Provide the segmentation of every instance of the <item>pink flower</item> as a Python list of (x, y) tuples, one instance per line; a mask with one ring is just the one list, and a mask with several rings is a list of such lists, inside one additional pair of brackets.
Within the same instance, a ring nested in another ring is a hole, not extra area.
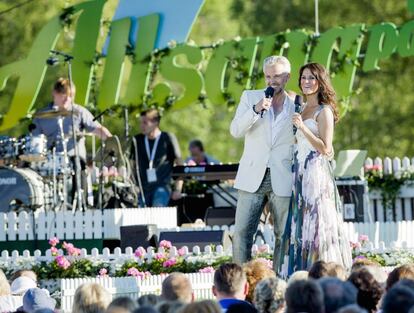
[(69, 255), (74, 256), (79, 256), (81, 254), (81, 250), (77, 248), (76, 249), (72, 243), (63, 242), (62, 247), (67, 251)]
[(178, 248), (177, 252), (179, 256), (184, 256), (186, 253), (186, 249), (183, 247), (179, 249)]
[(176, 264), (177, 262), (176, 257), (175, 259), (174, 257), (170, 259), (165, 261), (164, 263), (163, 261), (163, 267), (166, 267), (167, 268), (172, 266)]
[(99, 276), (107, 276), (108, 271), (107, 270), (106, 268), (101, 268), (99, 271)]
[(172, 247), (172, 243), (171, 242), (166, 240), (162, 240), (159, 244), (159, 246), (166, 249), (170, 249)]
[(199, 273), (214, 273), (215, 271), (215, 269), (213, 267), (209, 266), (204, 268), (199, 269)]
[(127, 275), (137, 277), (143, 279), (148, 277), (151, 276), (150, 272), (142, 272), (137, 269), (138, 268), (132, 267), (128, 269), (127, 274)]
[(60, 242), (58, 238), (56, 237), (51, 237), (53, 238), (49, 239), (49, 244), (53, 247), (54, 247)]
[(359, 235), (359, 241), (362, 242), (368, 242), (369, 240), (368, 236), (363, 234)]
[(154, 257), (156, 260), (160, 260), (166, 258), (164, 254), (165, 253), (158, 252), (160, 253), (156, 253), (154, 256)]
[(142, 247), (138, 247), (135, 251), (135, 253), (134, 253), (136, 257), (141, 258), (143, 258), (145, 256), (146, 252), (144, 248)]
[(54, 246), (53, 246), (50, 248), (52, 256), (57, 256), (58, 254), (58, 249)]
[(264, 253), (269, 252), (268, 247), (267, 245), (260, 245), (262, 246), (258, 247), (258, 252), (260, 253)]
[(361, 246), (360, 242), (350, 242), (351, 248), (354, 249), (361, 248)]
[(71, 263), (64, 257), (66, 256), (58, 256), (55, 258), (58, 266), (66, 270), (66, 269), (70, 267)]

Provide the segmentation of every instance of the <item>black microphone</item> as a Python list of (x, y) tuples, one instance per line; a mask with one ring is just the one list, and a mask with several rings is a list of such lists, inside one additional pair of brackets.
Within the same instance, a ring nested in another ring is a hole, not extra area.
[(53, 66), (59, 63), (59, 59), (55, 57), (50, 57), (46, 60), (46, 64), (50, 66)]
[[(295, 109), (295, 113), (299, 113), (300, 115), (301, 111), (302, 101), (302, 96), (298, 95), (297, 94), (294, 101)], [(294, 135), (295, 135), (297, 131), (297, 127), (295, 126), (293, 126), (293, 131)]]
[[(265, 98), (272, 98), (274, 94), (274, 88), (270, 86), (269, 87), (268, 86), (264, 92), (265, 94)], [(261, 118), (262, 118), (265, 111), (264, 108), (261, 112)]]

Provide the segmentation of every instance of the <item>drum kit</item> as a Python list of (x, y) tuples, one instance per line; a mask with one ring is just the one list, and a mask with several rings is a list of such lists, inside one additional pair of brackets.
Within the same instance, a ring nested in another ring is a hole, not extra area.
[[(0, 212), (42, 209), (55, 209), (60, 207), (67, 199), (67, 189), (68, 185), (71, 181), (70, 177), (73, 171), (66, 153), (66, 148), (64, 153), (56, 153), (48, 150), (46, 135), (27, 135), (17, 138), (4, 136), (0, 138)], [(72, 112), (59, 110), (52, 110), (37, 113), (33, 116), (39, 118), (56, 118), (60, 120)], [(63, 140), (64, 146), (66, 146), (66, 140)], [(64, 138), (63, 131), (61, 137)]]

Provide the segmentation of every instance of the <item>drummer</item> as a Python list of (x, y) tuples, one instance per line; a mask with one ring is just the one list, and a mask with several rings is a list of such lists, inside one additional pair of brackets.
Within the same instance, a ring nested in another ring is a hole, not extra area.
[[(34, 126), (32, 133), (34, 136), (42, 134), (46, 135), (48, 149), (51, 153), (54, 147), (56, 153), (61, 153), (64, 151), (59, 124), (59, 119), (62, 119), (64, 136), (67, 141), (67, 151), (73, 162), (74, 152), (74, 143), (72, 135), (72, 119), (71, 115), (72, 109), (72, 99), (75, 95), (75, 87), (73, 83), (71, 88), (69, 79), (59, 78), (54, 85), (52, 93), (53, 101), (44, 108), (36, 112), (33, 122)], [(78, 134), (85, 132), (92, 133), (104, 140), (112, 135), (109, 130), (97, 122), (93, 120), (93, 115), (84, 107), (73, 103), (73, 124), (75, 132)], [(86, 154), (85, 137), (77, 135), (77, 148), (82, 170), (84, 173), (86, 161)], [(86, 186), (83, 181), (87, 180), (82, 176), (82, 187)]]

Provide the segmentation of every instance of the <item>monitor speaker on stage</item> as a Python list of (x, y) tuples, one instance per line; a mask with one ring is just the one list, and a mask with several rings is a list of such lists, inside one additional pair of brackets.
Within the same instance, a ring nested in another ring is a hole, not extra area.
[(367, 211), (365, 197), (365, 193), (367, 190), (366, 181), (337, 181), (337, 186), (341, 201), (342, 202), (343, 216), (345, 222), (364, 222), (368, 217), (364, 215)]
[(122, 226), (120, 227), (121, 241), (121, 249), (123, 250), (127, 247), (131, 247), (134, 249), (140, 246), (146, 248), (150, 246), (157, 247), (157, 226), (154, 224), (148, 224), (146, 225), (140, 225)]
[(234, 224), (235, 222), (235, 208), (231, 207), (211, 207), (207, 209), (205, 217), (205, 221), (206, 225), (212, 226), (217, 225), (221, 226), (223, 225), (227, 225), (229, 226)]
[(203, 250), (205, 246), (214, 245), (214, 246), (221, 245), (223, 246), (225, 250), (230, 247), (231, 240), (227, 231), (219, 230), (213, 230), (211, 231), (182, 231), (176, 232), (172, 231), (162, 232), (161, 231), (159, 241), (166, 240), (171, 242), (174, 247), (180, 248), (186, 246), (191, 250), (195, 246), (199, 246)]

